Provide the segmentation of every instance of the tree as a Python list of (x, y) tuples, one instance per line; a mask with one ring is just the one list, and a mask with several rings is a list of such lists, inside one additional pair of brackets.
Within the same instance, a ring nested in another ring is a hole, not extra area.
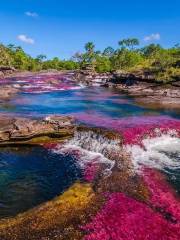
[(83, 59), (83, 54), (79, 52), (77, 52), (72, 56), (71, 60), (72, 58), (72, 61), (74, 61), (78, 63), (82, 63)]
[(120, 43), (118, 43), (121, 47), (122, 48), (127, 48), (131, 50), (134, 50), (134, 47), (139, 45), (139, 40), (136, 38), (126, 38), (128, 39), (124, 39), (118, 42)]
[(174, 45), (174, 48), (180, 50), (180, 44), (178, 43)]
[(86, 51), (82, 56), (83, 61), (82, 59), (82, 65), (87, 64), (85, 63), (92, 64), (95, 59), (96, 54), (95, 51), (95, 46), (93, 42), (89, 42), (85, 44), (85, 49)]
[(112, 69), (112, 67), (110, 59), (105, 56), (101, 56), (97, 55), (96, 58), (95, 67), (96, 71), (101, 73), (106, 72), (110, 72)]
[(159, 44), (151, 44), (141, 49), (141, 52), (147, 57), (149, 57), (159, 52), (162, 48)]
[(112, 57), (115, 52), (115, 51), (112, 47), (108, 47), (104, 49), (103, 54), (105, 56), (110, 58), (111, 57)]
[(89, 42), (85, 44), (85, 48), (86, 52), (90, 54), (94, 53), (95, 47), (94, 43), (93, 42)]
[(50, 60), (47, 60), (45, 55), (39, 55), (35, 58), (32, 57), (25, 52), (20, 46), (16, 46), (12, 44), (6, 46), (0, 43), (0, 66), (5, 66), (14, 67), (19, 70), (24, 70), (37, 71), (43, 69), (53, 69), (62, 70), (66, 69), (71, 70), (81, 68), (90, 64), (94, 66), (97, 72), (108, 72), (112, 70), (122, 70), (126, 71), (131, 72), (138, 69), (143, 71), (145, 69), (155, 75), (157, 81), (166, 82), (173, 81), (179, 79), (180, 73), (180, 45), (177, 44), (171, 48), (164, 48), (157, 44), (151, 44), (139, 49), (134, 47), (139, 45), (139, 40), (135, 38), (127, 38), (129, 39), (124, 39), (119, 42), (120, 48), (118, 49), (113, 49), (112, 47), (108, 47), (104, 49), (103, 53), (95, 50), (95, 46), (93, 42), (86, 43), (85, 48), (85, 52), (81, 53), (79, 52), (74, 55), (70, 60), (61, 60), (57, 57)]
[(41, 63), (47, 58), (46, 55), (41, 54), (36, 57), (37, 62)]
[(0, 66), (11, 66), (12, 64), (12, 60), (13, 60), (9, 51), (8, 48), (7, 48), (2, 44), (0, 44)]
[(117, 52), (117, 54), (112, 57), (112, 65), (114, 69), (119, 70), (119, 69), (124, 70), (128, 70), (128, 69), (133, 67), (143, 62), (143, 56), (139, 53), (135, 51), (129, 51), (128, 49), (122, 48), (121, 50)]

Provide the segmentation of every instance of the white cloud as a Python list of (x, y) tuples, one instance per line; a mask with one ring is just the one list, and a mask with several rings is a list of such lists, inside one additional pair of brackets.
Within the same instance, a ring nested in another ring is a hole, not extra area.
[(156, 40), (154, 41), (160, 40), (161, 37), (159, 33), (154, 33), (156, 34), (152, 34), (148, 36), (146, 36), (144, 37), (144, 41), (152, 41)]
[(20, 35), (19, 36), (18, 34), (17, 39), (28, 44), (34, 44), (35, 42), (35, 40), (26, 36), (27, 35), (22, 34)]
[(38, 15), (36, 12), (32, 12), (29, 11), (25, 12), (25, 14), (26, 16), (35, 18), (39, 16)]

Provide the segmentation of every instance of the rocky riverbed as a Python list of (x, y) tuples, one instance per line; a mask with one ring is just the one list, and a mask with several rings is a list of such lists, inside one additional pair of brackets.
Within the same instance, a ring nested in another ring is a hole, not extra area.
[(158, 83), (153, 75), (152, 75), (147, 72), (143, 72), (127, 73), (123, 72), (105, 73), (99, 74), (92, 70), (84, 70), (80, 71), (77, 71), (74, 76), (76, 80), (86, 85), (91, 86), (100, 86), (117, 89), (122, 92), (136, 98), (138, 103), (143, 104), (143, 103), (147, 105), (148, 103), (152, 104), (156, 104), (160, 106), (174, 107), (176, 108), (180, 107), (180, 78), (175, 80), (168, 84)]
[[(154, 76), (149, 73), (145, 72), (141, 72), (127, 73), (118, 71), (111, 73), (98, 73), (91, 69), (78, 70), (76, 71), (60, 71), (55, 70), (49, 71), (42, 71), (38, 73), (24, 72), (11, 72), (11, 75), (9, 77), (1, 78), (0, 84), (1, 82), (0, 100), (7, 100), (14, 96), (17, 92), (23, 92), (27, 91), (32, 92), (36, 89), (40, 91), (48, 91), (66, 89), (66, 85), (60, 82), (68, 78), (72, 80), (72, 87), (76, 88), (76, 84), (82, 84), (86, 86), (100, 86), (118, 89), (122, 92), (135, 97), (149, 98), (149, 102), (162, 99), (162, 103), (167, 103), (165, 102), (174, 103), (177, 101), (179, 105), (180, 93), (180, 78), (173, 81), (168, 84), (159, 83), (156, 81)], [(68, 84), (70, 84), (70, 80)]]

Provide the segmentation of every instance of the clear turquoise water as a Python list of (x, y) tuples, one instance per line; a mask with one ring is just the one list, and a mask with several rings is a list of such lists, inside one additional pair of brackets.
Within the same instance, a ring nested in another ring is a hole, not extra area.
[(0, 104), (0, 112), (16, 113), (26, 115), (32, 115), (34, 116), (52, 114), (76, 114), (81, 113), (100, 114), (114, 118), (119, 118), (135, 116), (154, 116), (165, 115), (177, 118), (180, 118), (180, 110), (167, 108), (159, 108), (155, 109), (150, 107), (142, 107), (138, 105), (134, 102), (133, 98), (123, 95), (116, 91), (110, 89), (94, 87), (87, 88), (83, 88), (79, 90), (71, 90), (55, 92), (38, 94), (20, 94), (14, 99), (5, 103)]

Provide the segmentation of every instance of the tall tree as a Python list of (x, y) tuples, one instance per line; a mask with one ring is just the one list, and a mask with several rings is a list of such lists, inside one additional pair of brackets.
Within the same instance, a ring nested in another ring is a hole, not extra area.
[(95, 47), (94, 43), (93, 42), (89, 42), (85, 44), (85, 49), (87, 53), (94, 53)]
[(92, 64), (95, 59), (95, 54), (96, 56), (95, 50), (95, 46), (93, 42), (89, 42), (85, 44), (85, 49), (86, 51), (84, 55), (83, 53), (83, 63), (87, 63)]

